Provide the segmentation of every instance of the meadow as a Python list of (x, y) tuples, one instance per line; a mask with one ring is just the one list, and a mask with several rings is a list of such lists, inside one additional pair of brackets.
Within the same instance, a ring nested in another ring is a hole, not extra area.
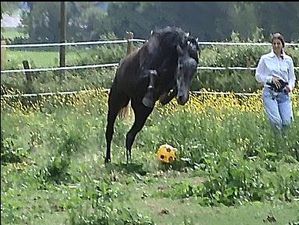
[[(264, 114), (260, 97), (261, 91), (250, 71), (200, 71), (195, 78), (192, 89), (230, 91), (229, 95), (192, 94), (190, 101), (184, 106), (177, 105), (175, 101), (164, 107), (158, 104), (137, 137), (132, 150), (133, 161), (129, 164), (125, 164), (125, 136), (133, 121), (133, 114), (123, 120), (117, 118), (112, 148), (112, 164), (104, 165), (106, 116), (107, 110), (107, 93), (103, 88), (109, 88), (116, 69), (112, 69), (67, 71), (61, 80), (58, 72), (43, 72), (34, 74), (32, 83), (28, 84), (23, 74), (1, 74), (1, 93), (12, 94), (83, 90), (90, 90), (71, 95), (63, 95), (7, 98), (1, 96), (1, 224), (84, 225), (148, 224), (167, 225), (264, 225), (268, 224), (287, 225), (299, 225), (299, 93), (296, 88), (293, 97), (294, 123), (282, 137), (273, 132)], [(259, 56), (269, 49), (258, 47), (231, 47), (227, 50), (222, 47), (211, 46), (202, 50), (200, 60), (200, 66), (245, 66), (254, 67)], [(126, 53), (126, 46), (109, 45), (86, 48), (67, 48), (66, 64), (69, 66), (118, 62)], [(32, 68), (58, 67), (59, 49), (48, 49), (14, 50), (6, 49), (5, 58), (5, 69), (23, 69), (22, 60), (28, 60)], [(163, 164), (157, 158), (156, 152), (160, 145), (167, 143), (178, 149), (178, 160), (171, 164)], [(256, 96), (236, 96), (233, 92), (255, 91)], [(299, 61), (298, 48), (290, 48), (296, 66)], [(12, 30), (6, 34), (11, 38), (17, 34)]]
[(28, 38), (28, 34), (26, 34), (23, 28), (17, 27), (1, 27), (1, 39), (14, 40), (12, 39), (26, 37)]
[[(86, 93), (82, 93), (70, 96), (57, 96), (39, 97), (33, 105), (27, 106), (20, 100), (1, 98), (1, 130), (2, 134), (1, 159), (1, 220), (3, 224), (150, 224), (164, 225), (173, 224), (235, 225), (246, 224), (255, 225), (270, 224), (293, 225), (298, 224), (299, 192), (299, 99), (294, 95), (295, 122), (285, 136), (278, 136), (273, 133), (263, 112), (260, 96), (238, 97), (233, 94), (216, 96), (207, 94), (197, 96), (193, 95), (186, 106), (178, 106), (174, 100), (169, 105), (162, 107), (158, 104), (154, 111), (137, 137), (132, 150), (133, 162), (127, 165), (125, 161), (124, 137), (132, 123), (133, 116), (117, 120), (112, 148), (112, 163), (104, 166), (105, 142), (105, 133), (107, 105), (107, 93), (99, 89)], [(156, 151), (164, 142), (170, 144), (178, 149), (178, 160), (171, 164), (163, 164), (157, 160)]]

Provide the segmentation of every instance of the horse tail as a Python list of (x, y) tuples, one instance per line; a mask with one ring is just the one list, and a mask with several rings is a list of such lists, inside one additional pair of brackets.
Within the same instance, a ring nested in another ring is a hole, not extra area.
[(120, 110), (118, 114), (119, 118), (122, 119), (127, 119), (129, 118), (131, 114), (131, 109), (132, 111), (131, 106), (131, 101), (129, 101), (127, 105), (126, 105), (122, 108)]

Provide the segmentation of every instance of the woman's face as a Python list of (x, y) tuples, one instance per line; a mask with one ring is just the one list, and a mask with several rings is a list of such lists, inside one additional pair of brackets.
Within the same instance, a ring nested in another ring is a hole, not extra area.
[(272, 42), (272, 46), (273, 50), (276, 54), (280, 54), (283, 47), (283, 45), (280, 39), (276, 38), (274, 38)]

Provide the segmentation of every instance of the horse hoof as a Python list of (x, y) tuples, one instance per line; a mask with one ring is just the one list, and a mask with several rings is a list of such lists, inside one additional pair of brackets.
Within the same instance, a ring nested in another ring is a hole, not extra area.
[(144, 97), (142, 101), (142, 102), (145, 106), (149, 108), (153, 108), (154, 106), (153, 100), (152, 100), (148, 98)]
[(109, 159), (105, 158), (104, 162), (105, 164), (110, 163), (111, 163), (111, 159)]
[(147, 107), (152, 108), (154, 107), (153, 94), (153, 87), (148, 87), (148, 90), (144, 97), (143, 96), (142, 103)]

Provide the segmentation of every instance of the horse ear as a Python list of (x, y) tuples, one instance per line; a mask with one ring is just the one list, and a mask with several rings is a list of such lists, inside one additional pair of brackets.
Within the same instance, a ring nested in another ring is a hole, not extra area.
[(152, 29), (150, 33), (152, 36), (154, 32)]
[(186, 33), (186, 37), (189, 37), (190, 33), (188, 33), (190, 32)]
[(184, 54), (183, 50), (180, 45), (177, 45), (176, 49), (177, 48), (178, 55), (181, 56)]

